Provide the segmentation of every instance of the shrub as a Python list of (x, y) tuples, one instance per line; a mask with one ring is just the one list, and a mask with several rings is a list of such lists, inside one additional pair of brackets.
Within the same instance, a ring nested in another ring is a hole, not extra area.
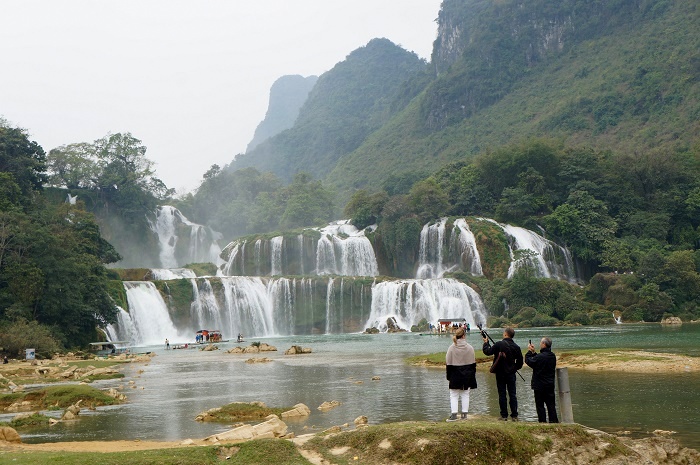
[(53, 334), (50, 328), (35, 321), (28, 321), (24, 319), (19, 319), (15, 321), (6, 323), (0, 329), (0, 345), (6, 354), (23, 357), (25, 349), (34, 347), (37, 358), (50, 358), (54, 353), (62, 351), (62, 345), (59, 341)]

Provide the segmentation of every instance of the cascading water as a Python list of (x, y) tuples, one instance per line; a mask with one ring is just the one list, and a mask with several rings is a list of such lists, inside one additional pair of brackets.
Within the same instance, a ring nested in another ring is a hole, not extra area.
[(118, 306), (117, 320), (116, 324), (110, 324), (106, 326), (105, 331), (108, 341), (123, 341), (134, 342), (138, 334), (129, 314), (125, 310)]
[(508, 278), (512, 278), (518, 267), (526, 263), (534, 268), (537, 276), (547, 278), (576, 282), (576, 275), (574, 263), (570, 253), (567, 249), (549, 240), (530, 230), (510, 225), (500, 225), (510, 239), (512, 250), (529, 250), (535, 253), (522, 260), (518, 260), (512, 251), (513, 260), (508, 271)]
[(172, 341), (181, 340), (192, 340), (189, 335), (176, 329), (171, 318), (166, 304), (153, 282), (137, 281), (124, 282), (129, 308), (128, 317), (129, 323), (119, 324), (118, 336), (120, 340), (128, 340), (138, 346), (163, 344), (166, 338)]
[(220, 238), (220, 234), (206, 227), (191, 222), (178, 210), (171, 206), (160, 206), (156, 211), (155, 221), (151, 223), (151, 228), (158, 237), (160, 247), (159, 256), (162, 268), (174, 268), (191, 263), (211, 262), (217, 264), (221, 261), (219, 257), (221, 250), (217, 242)]
[(483, 275), (480, 256), (476, 244), (476, 240), (465, 219), (460, 218), (454, 221), (453, 227), (447, 235), (447, 218), (442, 218), (439, 222), (432, 224), (425, 224), (421, 232), (419, 255), (419, 262), (416, 274), (416, 279), (426, 279), (441, 278), (446, 273), (461, 269), (468, 271), (473, 275), (478, 276)]
[[(224, 275), (240, 275), (273, 276), (309, 274), (317, 275), (360, 276), (375, 276), (379, 275), (377, 262), (371, 242), (365, 235), (365, 230), (360, 231), (346, 220), (333, 223), (321, 229), (307, 229), (310, 233), (306, 236), (302, 232), (296, 238), (279, 236), (269, 239), (240, 239), (232, 242), (225, 248), (224, 253), (228, 258), (223, 271)], [(253, 258), (248, 263), (247, 255)]]
[(477, 323), (486, 321), (487, 312), (479, 295), (469, 286), (456, 280), (443, 278), (439, 279), (390, 281), (377, 284), (373, 289), (371, 311), (367, 324), (368, 327), (375, 327), (382, 331), (388, 330), (386, 320), (393, 317), (399, 326), (405, 329), (417, 324), (423, 319), (429, 322), (436, 322), (441, 318), (464, 318), (472, 327)]
[[(219, 329), (228, 338), (240, 333), (248, 337), (301, 334), (330, 334), (344, 332), (358, 332), (373, 326), (386, 331), (388, 318), (393, 318), (401, 328), (408, 329), (423, 318), (432, 323), (441, 318), (464, 318), (471, 324), (485, 321), (487, 312), (478, 294), (469, 286), (456, 280), (443, 278), (446, 272), (460, 270), (479, 276), (483, 274), (480, 255), (475, 236), (466, 220), (460, 218), (451, 223), (446, 219), (425, 226), (422, 231), (416, 279), (399, 281), (375, 278), (379, 273), (372, 246), (364, 231), (359, 231), (346, 221), (336, 222), (322, 229), (308, 230), (295, 236), (277, 236), (270, 239), (241, 239), (228, 245), (225, 252), (228, 259), (222, 276), (214, 278), (195, 278), (190, 271), (152, 269), (152, 276), (162, 280), (184, 278), (191, 280), (193, 298), (190, 307), (190, 314), (183, 317), (182, 310), (177, 311), (177, 325), (170, 320), (165, 303), (154, 287), (144, 288), (147, 283), (126, 283), (130, 308), (124, 322), (117, 323), (115, 337), (130, 333), (134, 342), (160, 344), (166, 337), (174, 341), (176, 337), (192, 342), (197, 329)], [(531, 231), (499, 224), (492, 220), (476, 219), (498, 225), (509, 240), (510, 250), (530, 249), (535, 251), (533, 263), (543, 276), (562, 278), (573, 275), (573, 262), (567, 250)], [(282, 277), (297, 274), (303, 274), (305, 270), (312, 275), (299, 278)], [(262, 276), (246, 276), (246, 272), (254, 272)]]
[(171, 269), (150, 269), (151, 276), (153, 280), (169, 280), (180, 279), (195, 278), (196, 274), (192, 270), (185, 268), (175, 268)]
[(439, 222), (431, 225), (427, 223), (422, 229), (420, 237), (419, 262), (416, 278), (420, 279), (437, 278), (442, 277), (445, 271), (443, 268), (443, 253), (446, 219), (442, 218)]

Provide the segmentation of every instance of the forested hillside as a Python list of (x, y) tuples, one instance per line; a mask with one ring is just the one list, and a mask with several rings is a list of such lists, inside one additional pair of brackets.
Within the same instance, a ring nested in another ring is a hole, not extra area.
[(686, 152), (697, 146), (700, 127), (700, 13), (696, 2), (623, 0), (603, 2), (574, 1), (550, 2), (543, 0), (529, 2), (477, 0), (463, 1), (445, 0), (442, 7), (431, 64), (436, 77), (404, 111), (369, 138), (359, 149), (341, 159), (327, 181), (345, 191), (361, 185), (374, 189), (390, 175), (430, 170), (433, 166), (470, 157), (531, 136), (555, 137), (573, 146), (584, 146), (630, 154), (645, 152)]
[(323, 177), (332, 170), (340, 157), (356, 149), (368, 135), (377, 130), (402, 108), (398, 105), (400, 93), (405, 92), (407, 82), (425, 69), (426, 64), (414, 54), (404, 50), (385, 39), (374, 39), (365, 46), (350, 53), (347, 58), (319, 78), (299, 114), (294, 127), (262, 143), (250, 152), (239, 156), (228, 166), (229, 171), (252, 166), (261, 171), (271, 171), (288, 183), (296, 173), (304, 171), (318, 179)]
[(56, 203), (49, 202), (44, 194), (46, 182), (46, 156), (43, 149), (35, 142), (30, 140), (24, 130), (11, 127), (0, 119), (0, 329), (2, 352), (15, 356), (26, 347), (35, 347), (39, 356), (49, 356), (63, 347), (76, 347), (95, 339), (97, 326), (115, 321), (117, 309), (110, 295), (108, 275), (105, 265), (119, 260), (119, 255), (109, 243), (102, 238), (94, 217), (78, 205), (74, 206), (63, 201)]

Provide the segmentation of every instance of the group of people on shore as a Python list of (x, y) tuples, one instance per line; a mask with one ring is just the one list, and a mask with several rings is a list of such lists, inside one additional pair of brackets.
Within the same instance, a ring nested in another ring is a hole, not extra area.
[[(481, 331), (483, 342), (482, 350), (485, 355), (494, 357), (490, 372), (495, 374), (499, 399), (500, 417), (507, 422), (509, 406), (511, 421), (518, 421), (518, 408), (516, 374), (525, 362), (533, 371), (531, 385), (535, 398), (535, 404), (539, 422), (547, 423), (547, 417), (550, 423), (559, 423), (555, 405), (555, 383), (556, 355), (551, 351), (552, 339), (544, 336), (539, 343), (540, 353), (536, 352), (531, 340), (524, 358), (521, 349), (513, 340), (515, 333), (514, 328), (506, 327), (503, 332), (503, 339), (491, 344), (486, 333)], [(446, 355), (446, 377), (449, 383), (451, 414), (447, 421), (467, 420), (470, 391), (477, 388), (476, 373), (476, 361), (474, 348), (466, 341), (464, 328), (458, 328), (453, 337), (453, 343), (448, 349)], [(461, 400), (461, 415), (458, 409)]]

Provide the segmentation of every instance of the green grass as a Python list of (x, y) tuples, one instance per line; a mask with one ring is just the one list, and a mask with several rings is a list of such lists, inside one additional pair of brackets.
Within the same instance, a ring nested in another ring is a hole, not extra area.
[(84, 452), (80, 453), (70, 452), (4, 452), (0, 450), (0, 463), (30, 465), (43, 465), (47, 464), (76, 465), (92, 464), (107, 465), (206, 465), (223, 463), (241, 465), (310, 465), (308, 461), (301, 456), (292, 443), (282, 440), (267, 439), (251, 441), (234, 446), (185, 447), (181, 448), (111, 453)]
[(98, 406), (118, 404), (120, 402), (99, 390), (87, 385), (61, 385), (59, 386), (52, 386), (34, 391), (0, 395), (0, 408), (5, 408), (14, 402), (21, 401), (31, 401), (33, 409), (60, 408), (65, 408), (76, 403), (78, 400), (82, 400), (82, 406)]
[[(466, 422), (447, 423), (409, 422), (372, 426), (327, 437), (319, 436), (311, 439), (305, 447), (313, 449), (335, 464), (346, 465), (353, 463), (399, 463), (403, 465), (430, 465), (434, 464), (449, 465), (485, 465), (497, 463), (528, 465), (533, 463), (533, 456), (552, 450), (553, 436), (568, 443), (588, 443), (592, 435), (577, 425), (541, 425), (529, 423), (500, 423), (490, 419), (480, 419)], [(613, 456), (626, 453), (621, 445), (614, 444), (608, 454)], [(342, 454), (338, 454), (339, 448), (348, 448)], [(336, 454), (331, 453), (335, 448)]]
[(239, 403), (235, 402), (224, 406), (219, 411), (208, 416), (206, 421), (230, 423), (236, 421), (244, 421), (261, 420), (272, 414), (279, 415), (286, 411), (291, 410), (291, 407), (282, 408), (264, 407), (258, 405), (246, 403)]
[[(412, 356), (405, 359), (408, 364), (415, 365), (433, 366), (440, 367), (445, 367), (445, 362), (446, 352), (439, 352), (437, 353), (427, 354)], [(493, 359), (490, 355), (489, 357), (483, 356), (477, 356), (476, 359), (477, 365), (483, 363), (489, 362)]]

